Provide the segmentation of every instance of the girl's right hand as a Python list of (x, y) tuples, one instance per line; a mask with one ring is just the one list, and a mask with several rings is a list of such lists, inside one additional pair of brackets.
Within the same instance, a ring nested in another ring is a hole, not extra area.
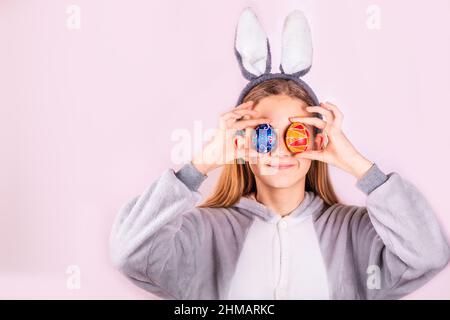
[[(192, 164), (201, 172), (205, 175), (212, 170), (219, 167), (224, 164), (233, 163), (235, 159), (242, 158), (247, 162), (252, 157), (257, 157), (256, 151), (250, 147), (252, 129), (260, 124), (266, 123), (270, 123), (270, 119), (266, 118), (260, 118), (259, 112), (253, 109), (254, 103), (251, 101), (241, 104), (229, 112), (222, 114), (219, 120), (219, 127), (213, 137), (192, 160)], [(236, 135), (237, 130), (244, 130), (245, 135)]]

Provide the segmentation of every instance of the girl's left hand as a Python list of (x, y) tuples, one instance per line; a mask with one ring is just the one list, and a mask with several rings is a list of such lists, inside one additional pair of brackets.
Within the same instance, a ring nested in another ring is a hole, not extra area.
[(316, 126), (323, 131), (319, 134), (322, 138), (322, 146), (325, 134), (327, 138), (327, 144), (320, 150), (311, 150), (295, 154), (296, 159), (306, 159), (322, 161), (342, 169), (352, 174), (358, 179), (362, 177), (374, 163), (365, 158), (358, 152), (345, 135), (341, 128), (343, 117), (342, 112), (333, 104), (327, 102), (325, 103), (320, 103), (320, 106), (311, 106), (305, 109), (309, 112), (322, 114), (326, 119), (326, 121), (316, 117), (291, 117), (290, 122), (299, 122)]

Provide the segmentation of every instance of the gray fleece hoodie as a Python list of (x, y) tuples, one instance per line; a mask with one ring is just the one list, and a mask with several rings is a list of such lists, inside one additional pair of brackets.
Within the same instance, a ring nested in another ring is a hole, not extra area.
[(233, 206), (226, 208), (196, 208), (202, 196), (197, 190), (206, 177), (189, 162), (179, 170), (168, 169), (141, 194), (124, 205), (117, 216), (110, 236), (111, 254), (114, 264), (135, 284), (165, 299), (395, 299), (406, 295), (424, 284), (448, 264), (450, 248), (430, 205), (416, 187), (395, 172), (386, 174), (375, 164), (356, 183), (356, 187), (367, 195), (366, 206), (336, 204), (329, 206), (313, 192), (307, 191), (301, 204), (287, 216), (282, 217), (253, 198), (243, 197)]

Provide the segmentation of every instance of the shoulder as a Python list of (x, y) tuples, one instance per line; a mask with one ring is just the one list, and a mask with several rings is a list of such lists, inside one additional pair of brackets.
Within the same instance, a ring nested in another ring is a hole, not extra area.
[(201, 225), (207, 228), (213, 229), (216, 232), (225, 232), (228, 230), (238, 229), (241, 228), (245, 228), (249, 226), (253, 220), (251, 216), (244, 214), (234, 207), (220, 207), (216, 208), (212, 207), (195, 207), (184, 215), (184, 219), (193, 223)]
[(350, 205), (339, 203), (337, 203), (330, 206), (326, 206), (321, 214), (317, 216), (316, 223), (319, 226), (323, 228), (334, 228), (345, 229), (349, 227), (367, 225), (370, 221), (366, 206)]
[(321, 240), (331, 243), (334, 246), (338, 245), (345, 246), (349, 245), (349, 242), (354, 244), (365, 243), (367, 239), (374, 239), (377, 235), (366, 207), (355, 205), (348, 205), (340, 203), (328, 207), (318, 218), (315, 222), (315, 228), (317, 233)]

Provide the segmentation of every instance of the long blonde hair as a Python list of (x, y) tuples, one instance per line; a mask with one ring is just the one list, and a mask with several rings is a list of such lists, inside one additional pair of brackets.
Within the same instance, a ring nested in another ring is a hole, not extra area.
[[(235, 204), (243, 196), (256, 192), (256, 183), (254, 175), (248, 162), (241, 164), (236, 160), (231, 164), (227, 164), (223, 166), (222, 171), (214, 191), (199, 207), (213, 207), (217, 208), (224, 207), (229, 207)], [(315, 104), (312, 99), (304, 89), (292, 80), (280, 79), (272, 79), (263, 82), (254, 87), (244, 98), (243, 102), (250, 101), (257, 103), (262, 99), (268, 96), (281, 94), (300, 99), (311, 106)], [(308, 171), (306, 178), (305, 190), (313, 192), (323, 199), (326, 204), (331, 205), (339, 202), (330, 180), (328, 170), (328, 164), (316, 160), (312, 160), (310, 169)]]

